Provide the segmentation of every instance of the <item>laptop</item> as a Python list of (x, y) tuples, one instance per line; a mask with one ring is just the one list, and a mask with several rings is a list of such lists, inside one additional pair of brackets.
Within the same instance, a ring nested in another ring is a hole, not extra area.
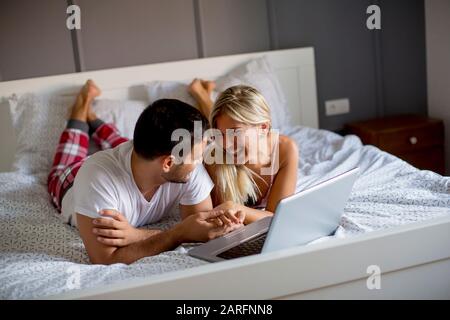
[(286, 198), (281, 200), (277, 206), (273, 217), (266, 217), (243, 227), (228, 234), (200, 245), (190, 250), (189, 255), (206, 261), (215, 262), (269, 252), (306, 244), (319, 238), (332, 235), (338, 227), (344, 208), (358, 175), (359, 168), (355, 168), (346, 172)]

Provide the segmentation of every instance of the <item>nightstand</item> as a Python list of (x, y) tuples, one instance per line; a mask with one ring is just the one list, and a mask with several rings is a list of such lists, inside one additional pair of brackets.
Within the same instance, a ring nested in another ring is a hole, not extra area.
[(351, 123), (346, 125), (346, 133), (358, 135), (364, 144), (371, 144), (400, 158), (408, 162), (419, 169), (430, 170), (444, 175), (445, 169), (444, 142), (444, 125), (442, 121), (437, 119), (432, 119), (424, 116), (414, 115), (402, 115)]

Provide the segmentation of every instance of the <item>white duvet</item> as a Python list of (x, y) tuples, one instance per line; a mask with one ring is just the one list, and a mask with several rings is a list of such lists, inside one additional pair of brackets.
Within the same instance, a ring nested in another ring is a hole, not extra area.
[[(81, 240), (76, 230), (60, 221), (56, 211), (49, 202), (45, 184), (45, 176), (32, 176), (19, 173), (1, 173), (0, 178), (0, 298), (5, 299), (42, 297), (61, 293), (78, 288), (85, 288), (109, 284), (127, 279), (148, 277), (157, 274), (199, 266), (206, 262), (189, 257), (183, 247), (152, 257), (144, 258), (130, 265), (118, 264), (108, 266), (90, 265)], [(300, 127), (294, 127), (284, 132), (298, 141), (300, 152), (298, 191), (357, 166), (361, 167), (361, 172), (345, 209), (336, 237), (346, 237), (403, 224), (425, 220), (450, 213), (450, 179), (428, 171), (420, 171), (399, 159), (370, 146), (362, 146), (360, 140), (354, 136), (342, 137), (331, 132)], [(176, 211), (171, 216), (156, 225), (165, 228), (176, 222)]]

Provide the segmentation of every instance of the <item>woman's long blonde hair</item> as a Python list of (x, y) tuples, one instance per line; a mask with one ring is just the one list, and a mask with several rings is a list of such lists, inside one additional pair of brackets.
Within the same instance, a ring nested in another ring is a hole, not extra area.
[[(217, 128), (217, 118), (221, 115), (226, 115), (234, 120), (248, 125), (255, 126), (271, 122), (270, 109), (262, 94), (253, 87), (242, 85), (238, 85), (229, 88), (219, 95), (214, 105), (210, 115), (210, 122), (213, 128)], [(214, 177), (217, 190), (216, 194), (220, 201), (232, 201), (240, 204), (244, 204), (250, 201), (256, 203), (258, 197), (261, 193), (254, 179), (254, 172), (249, 169), (244, 165), (232, 164), (216, 164), (216, 176)]]

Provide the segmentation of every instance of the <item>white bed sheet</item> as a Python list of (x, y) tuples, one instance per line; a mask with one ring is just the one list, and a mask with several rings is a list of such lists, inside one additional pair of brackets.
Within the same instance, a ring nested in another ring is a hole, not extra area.
[[(76, 279), (79, 273), (79, 289), (109, 284), (127, 279), (148, 277), (157, 274), (199, 266), (206, 263), (186, 255), (186, 249), (181, 247), (154, 257), (146, 257), (130, 265), (118, 264), (108, 266), (90, 265), (80, 237), (75, 229), (61, 223), (55, 210), (49, 202), (45, 184), (45, 175), (33, 176), (16, 173), (2, 173), (0, 177), (0, 232), (2, 240), (0, 244), (0, 299), (33, 298), (56, 294), (71, 290), (78, 284)], [(450, 179), (428, 171), (420, 171), (395, 157), (370, 146), (362, 146), (360, 140), (355, 136), (342, 137), (329, 131), (294, 126), (284, 131), (299, 143), (300, 157), (297, 190), (301, 190), (356, 166), (361, 167), (361, 174), (354, 187), (335, 237), (348, 237), (371, 231), (429, 219), (450, 213)], [(177, 221), (176, 209), (171, 216), (155, 226), (167, 228)]]

